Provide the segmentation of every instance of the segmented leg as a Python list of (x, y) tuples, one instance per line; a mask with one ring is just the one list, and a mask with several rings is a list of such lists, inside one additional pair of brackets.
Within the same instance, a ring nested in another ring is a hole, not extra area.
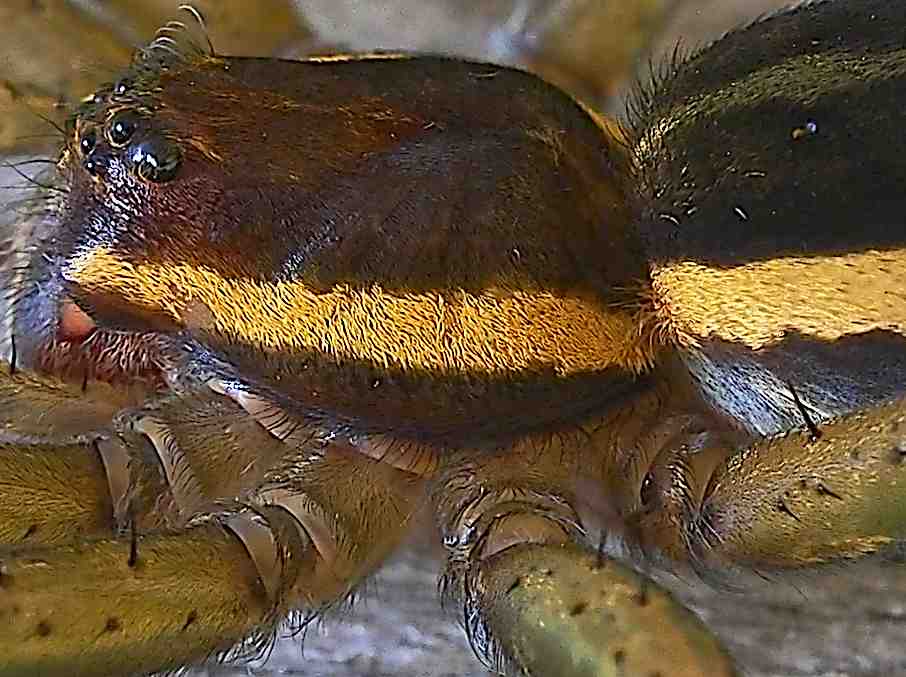
[(52, 379), (19, 372), (0, 376), (0, 533), (0, 545), (25, 544), (35, 545), (71, 542), (77, 539), (112, 535), (115, 524), (113, 517), (117, 499), (126, 496), (129, 484), (126, 449), (111, 431), (111, 421), (118, 411), (139, 401), (136, 394), (95, 382), (87, 389)]
[(690, 561), (703, 571), (735, 569), (763, 571), (807, 567), (862, 558), (906, 537), (906, 462), (906, 399), (870, 410), (844, 415), (813, 430), (807, 429), (760, 441), (715, 463), (710, 453), (699, 454), (689, 449), (666, 449), (654, 463), (652, 477), (657, 478), (649, 503), (634, 518), (650, 551), (668, 551), (674, 559)]
[(701, 623), (660, 588), (629, 569), (580, 544), (586, 541), (575, 507), (578, 468), (584, 476), (603, 457), (595, 435), (568, 434), (540, 443), (528, 440), (507, 451), (467, 455), (442, 468), (435, 501), (450, 554), (445, 586), (463, 605), (466, 629), (475, 648), (491, 666), (520, 674), (577, 676), (594, 675), (735, 675), (731, 662)]
[(140, 389), (114, 388), (96, 381), (84, 386), (22, 372), (0, 376), (0, 487), (0, 544), (51, 544), (94, 536), (111, 536), (131, 522), (141, 531), (182, 526), (191, 516), (219, 499), (231, 499), (261, 483), (265, 473), (287, 449), (242, 412), (237, 406), (212, 392), (167, 397), (141, 409), (133, 408), (148, 394)]
[(113, 524), (112, 494), (98, 447), (90, 443), (71, 443), (23, 445), (0, 442), (0, 545), (69, 543), (76, 539), (96, 536), (111, 535)]
[[(315, 449), (292, 449), (239, 415), (238, 406), (212, 392), (196, 394), (117, 415), (116, 433), (83, 431), (67, 442), (46, 442), (22, 434), (0, 450), (0, 479), (34, 497), (27, 517), (20, 516), (5, 492), (0, 497), (6, 540), (26, 545), (0, 547), (0, 674), (110, 675), (175, 668), (236, 647), (253, 651), (268, 642), (280, 620), (295, 610), (305, 620), (344, 598), (398, 543), (421, 490), (418, 479), (340, 445), (324, 443)], [(130, 476), (124, 495), (115, 499), (109, 473), (95, 441), (120, 442), (127, 456), (120, 469)], [(5, 411), (25, 406), (54, 384), (36, 380), (34, 384), (5, 389)], [(61, 385), (60, 407), (75, 392)], [(20, 536), (34, 523), (41, 525), (26, 538)], [(76, 522), (74, 533), (64, 529), (68, 518)], [(45, 514), (66, 508), (68, 515)], [(83, 403), (90, 410), (90, 388)], [(116, 504), (129, 506), (117, 516)]]

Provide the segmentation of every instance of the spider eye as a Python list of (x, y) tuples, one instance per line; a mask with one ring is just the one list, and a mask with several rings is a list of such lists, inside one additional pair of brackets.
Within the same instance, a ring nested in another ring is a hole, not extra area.
[(115, 146), (121, 147), (126, 145), (132, 137), (137, 127), (137, 121), (134, 115), (129, 113), (125, 113), (116, 116), (111, 122), (109, 126), (109, 135), (111, 143)]
[(118, 96), (122, 96), (126, 94), (131, 86), (132, 82), (128, 79), (124, 78), (116, 82), (113, 88), (113, 93)]
[(173, 179), (178, 171), (182, 159), (179, 147), (163, 137), (156, 137), (147, 139), (136, 144), (131, 148), (128, 157), (139, 176), (149, 182), (160, 183)]
[(94, 150), (97, 141), (95, 130), (90, 130), (81, 137), (79, 144), (81, 152), (86, 156), (90, 154)]
[(655, 483), (653, 474), (650, 471), (645, 474), (640, 490), (640, 499), (643, 506), (648, 506), (655, 500)]

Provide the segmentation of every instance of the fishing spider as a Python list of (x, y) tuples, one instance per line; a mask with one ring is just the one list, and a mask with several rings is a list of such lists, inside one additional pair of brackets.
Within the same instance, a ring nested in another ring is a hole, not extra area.
[(739, 30), (691, 57), (673, 61), (634, 97), (621, 127), (536, 77), (496, 65), (401, 55), (332, 56), (298, 61), (223, 57), (169, 27), (119, 79), (87, 98), (69, 121), (44, 210), (20, 225), (28, 244), (7, 251), (4, 282), (15, 348), (0, 382), (0, 620), (0, 674), (106, 675), (174, 669), (216, 655), (243, 655), (263, 648), (287, 615), (304, 623), (343, 601), (397, 546), (418, 506), (430, 502), (449, 554), (441, 588), (460, 605), (468, 637), (479, 656), (495, 669), (530, 675), (730, 675), (736, 670), (707, 628), (629, 561), (695, 573), (718, 584), (746, 575), (848, 562), (877, 552), (902, 537), (906, 303), (899, 283), (906, 157), (901, 121), (906, 83), (906, 3), (892, 0), (838, 0), (803, 4)]

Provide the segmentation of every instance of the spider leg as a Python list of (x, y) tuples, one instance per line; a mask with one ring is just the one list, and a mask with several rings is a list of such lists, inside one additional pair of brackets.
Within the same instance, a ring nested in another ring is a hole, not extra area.
[(116, 499), (124, 497), (128, 489), (127, 452), (120, 440), (110, 433), (110, 423), (116, 412), (137, 402), (137, 394), (112, 388), (103, 383), (95, 384), (89, 389), (24, 372), (0, 376), (0, 533), (0, 546), (17, 544), (40, 545), (71, 542), (75, 539), (112, 535), (114, 526), (112, 519)]
[(505, 451), (466, 454), (443, 465), (438, 480), (435, 504), (450, 555), (443, 586), (462, 605), (466, 629), (475, 650), (492, 669), (530, 675), (661, 675), (735, 675), (731, 662), (701, 623), (660, 587), (626, 567), (581, 544), (587, 542), (576, 511), (575, 479), (586, 476), (590, 459), (602, 457), (592, 438), (562, 436), (541, 444), (527, 440)]
[(50, 547), (0, 550), (0, 648), (0, 674), (85, 675), (131, 674), (176, 667), (237, 643), (261, 626), (273, 626), (272, 605), (261, 587), (256, 569), (244, 547), (224, 526), (212, 524), (174, 535), (141, 536), (133, 566), (129, 538), (93, 540)]
[(906, 536), (906, 492), (901, 491), (906, 474), (906, 400), (901, 399), (882, 406), (844, 415), (820, 425), (820, 436), (806, 428), (774, 438), (761, 440), (739, 451), (724, 449), (718, 462), (706, 454), (699, 458), (667, 450), (655, 462), (662, 482), (656, 491), (659, 499), (635, 516), (643, 542), (652, 551), (667, 551), (673, 559), (690, 561), (703, 572), (734, 569), (763, 572), (846, 562), (879, 552)]
[(0, 544), (52, 544), (99, 536), (111, 536), (134, 520), (139, 531), (181, 526), (197, 511), (220, 499), (236, 497), (261, 483), (264, 473), (285, 450), (284, 446), (246, 416), (235, 404), (211, 392), (164, 397), (140, 409), (135, 407), (148, 395), (140, 389), (128, 390), (93, 381), (88, 387), (22, 371), (0, 377), (0, 488)]
[[(111, 442), (98, 440), (98, 446), (90, 442), (21, 444), (0, 441), (0, 547), (8, 545), (44, 545), (70, 542), (78, 538), (112, 535), (113, 499), (100, 451)], [(122, 457), (123, 449), (117, 446), (109, 446), (109, 455)]]
[[(115, 433), (83, 431), (70, 438), (51, 430), (40, 440), (38, 427), (9, 435), (0, 451), (0, 483), (22, 486), (21, 492), (33, 496), (30, 517), (21, 519), (5, 492), (0, 495), (0, 517), (12, 523), (6, 545), (0, 545), (0, 674), (105, 675), (174, 669), (229, 650), (255, 652), (266, 647), (282, 618), (295, 611), (304, 622), (341, 600), (395, 548), (417, 503), (421, 484), (417, 477), (368, 458), (340, 443), (323, 443), (313, 450), (288, 447), (243, 416), (232, 402), (214, 394), (194, 393), (116, 415)], [(112, 497), (106, 467), (93, 442), (115, 440), (125, 448), (129, 486), (119, 502)], [(4, 408), (24, 407), (51, 384), (37, 380), (37, 386), (5, 390)], [(42, 523), (30, 538), (15, 537), (34, 520)], [(74, 393), (63, 386), (60, 407)], [(68, 517), (78, 523), (68, 534), (64, 526)], [(45, 502), (48, 483), (56, 500)], [(118, 517), (115, 505), (130, 506)], [(263, 457), (259, 468), (250, 462)]]

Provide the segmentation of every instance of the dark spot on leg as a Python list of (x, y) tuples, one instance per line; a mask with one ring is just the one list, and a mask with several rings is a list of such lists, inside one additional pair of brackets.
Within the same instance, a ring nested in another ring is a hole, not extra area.
[[(595, 557), (594, 564), (590, 567), (593, 572), (604, 568), (608, 563), (607, 543), (609, 526), (603, 526), (598, 530), (597, 540), (595, 547)], [(602, 501), (597, 509), (603, 514), (610, 514), (612, 507), (605, 499), (601, 499)], [(597, 495), (597, 489), (594, 494)]]
[(582, 614), (587, 610), (588, 606), (587, 602), (579, 602), (572, 606), (568, 614), (573, 617), (578, 616)]
[(186, 620), (182, 628), (183, 633), (193, 624), (197, 621), (198, 616), (196, 610), (192, 610), (187, 616)]
[(7, 571), (6, 567), (0, 563), (0, 589), (9, 589), (12, 584), (12, 578)]
[(521, 577), (516, 577), (506, 590), (506, 594), (509, 594), (521, 586), (522, 582)]
[(26, 540), (30, 538), (36, 534), (38, 530), (38, 525), (32, 524), (27, 529), (22, 538)]
[(626, 652), (618, 648), (613, 654), (613, 659), (615, 664), (618, 668), (623, 666), (625, 664), (626, 656)]
[(788, 382), (788, 386), (791, 392), (795, 404), (810, 434), (810, 442), (814, 443), (821, 438), (822, 434), (800, 399), (796, 390), (791, 382)]
[(888, 460), (891, 465), (900, 466), (906, 459), (906, 444), (900, 443), (893, 446), (888, 453)]
[(121, 624), (119, 620), (115, 617), (111, 617), (106, 620), (104, 631), (107, 632), (115, 632), (121, 629)]
[(51, 626), (49, 622), (45, 620), (41, 620), (38, 624), (35, 631), (39, 637), (48, 637), (51, 633)]
[(130, 550), (127, 564), (129, 568), (135, 568), (138, 563), (138, 539), (134, 516), (130, 515), (129, 519), (130, 537)]
[(844, 500), (842, 496), (838, 494), (828, 487), (822, 483), (818, 483), (817, 487), (817, 491), (820, 495), (829, 496), (836, 499), (841, 501)]
[(602, 528), (599, 538), (598, 544), (596, 551), (595, 563), (593, 569), (597, 571), (603, 568), (606, 563), (605, 545), (606, 539), (606, 534)]
[(639, 591), (636, 597), (636, 602), (639, 607), (647, 607), (650, 601), (649, 588), (647, 580), (643, 579), (641, 583)]
[(15, 339), (15, 335), (10, 335), (10, 350), (9, 371), (9, 375), (15, 375), (17, 370), (17, 351)]
[(800, 518), (794, 513), (791, 510), (786, 504), (784, 499), (780, 499), (777, 504), (776, 509), (780, 512), (786, 514), (791, 517), (798, 522), (801, 522)]

